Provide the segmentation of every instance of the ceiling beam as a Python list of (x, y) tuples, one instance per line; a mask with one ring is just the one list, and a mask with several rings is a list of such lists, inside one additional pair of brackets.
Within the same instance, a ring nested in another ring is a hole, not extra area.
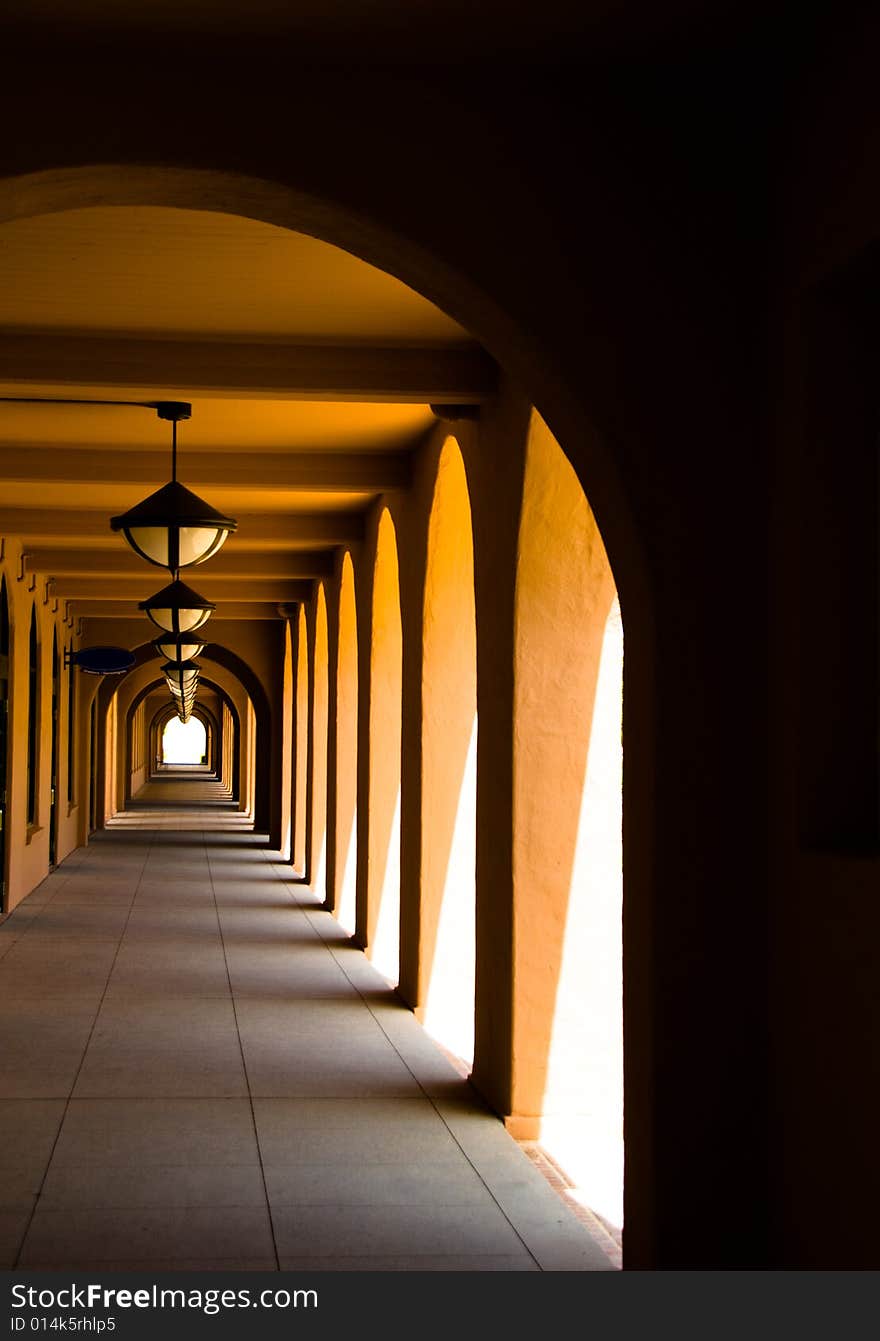
[[(314, 553), (305, 552), (251, 553), (238, 551), (233, 543), (210, 559), (210, 570), (205, 573), (207, 580), (252, 581), (306, 579), (331, 576), (333, 570), (333, 554), (329, 551)], [(33, 549), (27, 551), (27, 571), (58, 579), (76, 576), (86, 577), (99, 576), (110, 582), (140, 580), (149, 571), (142, 560), (116, 535), (116, 551), (110, 564), (104, 551), (85, 549)], [(197, 586), (201, 578), (201, 568), (197, 566), (183, 572), (192, 574), (192, 584)], [(153, 580), (160, 581), (164, 570), (156, 568)]]
[[(364, 535), (364, 515), (359, 512), (308, 513), (238, 513), (238, 529), (235, 533), (235, 550), (296, 549), (330, 547), (361, 542)], [(0, 508), (0, 536), (25, 538), (32, 547), (64, 548), (68, 539), (73, 545), (99, 549), (110, 548), (118, 552), (120, 542), (118, 533), (110, 531), (108, 511), (41, 508)]]
[[(219, 606), (227, 602), (244, 603), (282, 603), (309, 600), (313, 589), (312, 581), (286, 579), (239, 581), (193, 574), (189, 584), (209, 602), (216, 602)], [(156, 568), (152, 576), (148, 573), (141, 579), (126, 577), (116, 580), (109, 576), (95, 577), (63, 577), (58, 579), (51, 589), (52, 595), (78, 606), (82, 601), (126, 601), (135, 605), (146, 600), (167, 584), (170, 575)]]
[[(233, 453), (188, 451), (180, 469), (181, 482), (194, 489), (216, 487), (240, 487), (269, 492), (363, 492), (369, 494), (408, 487), (412, 476), (409, 453), (343, 453), (311, 452)], [(131, 484), (147, 490), (158, 488), (170, 478), (170, 451), (117, 450), (104, 451), (85, 447), (29, 447), (8, 445), (0, 446), (0, 479), (29, 482)]]
[(203, 393), (276, 398), (411, 403), (480, 403), (495, 393), (498, 368), (481, 347), (342, 346), (250, 342), (113, 338), (56, 331), (40, 333), (20, 332), (0, 334), (0, 383), (24, 387), (49, 383), (60, 387), (101, 386), (144, 390), (146, 399), (166, 398), (165, 392), (186, 392), (188, 399)]
[[(136, 607), (132, 602), (115, 600), (75, 600), (70, 602), (73, 617), (82, 617), (84, 621), (84, 635), (88, 639), (90, 626), (93, 620), (120, 619), (130, 619), (144, 626), (144, 643), (160, 633)], [(280, 617), (275, 602), (255, 602), (251, 603), (230, 601), (224, 602), (212, 616), (204, 631), (209, 634), (214, 624), (221, 622), (267, 619), (277, 622)]]

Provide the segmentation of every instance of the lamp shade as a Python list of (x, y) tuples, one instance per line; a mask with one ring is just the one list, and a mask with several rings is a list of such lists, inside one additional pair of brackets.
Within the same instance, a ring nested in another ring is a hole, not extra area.
[(161, 631), (173, 634), (191, 633), (206, 623), (216, 606), (208, 602), (185, 583), (175, 580), (146, 601), (139, 603), (139, 607)]
[(194, 689), (197, 683), (201, 668), (196, 661), (174, 662), (169, 661), (163, 664), (162, 669), (169, 687), (175, 693), (185, 694), (189, 689)]
[(204, 649), (205, 643), (197, 638), (194, 634), (186, 633), (176, 635), (168, 634), (153, 641), (153, 645), (159, 655), (171, 662), (183, 662), (195, 659)]
[(195, 696), (197, 684), (192, 682), (184, 687), (176, 683), (171, 676), (166, 676), (166, 683), (171, 694), (177, 699), (188, 699), (192, 700)]
[(113, 531), (121, 531), (135, 552), (151, 564), (169, 569), (172, 573), (204, 562), (219, 550), (229, 534), (236, 529), (236, 521), (221, 514), (176, 480), (172, 480), (124, 514), (111, 518), (110, 524)]

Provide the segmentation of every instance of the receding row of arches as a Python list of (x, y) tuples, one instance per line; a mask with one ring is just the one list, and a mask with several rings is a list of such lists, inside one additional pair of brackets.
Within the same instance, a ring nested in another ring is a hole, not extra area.
[[(5, 572), (0, 579), (0, 912), (10, 907), (8, 833), (11, 818), (22, 821), (29, 840), (45, 830), (50, 868), (57, 863), (63, 794), (69, 810), (74, 804), (76, 789), (75, 732), (76, 728), (76, 696), (74, 675), (65, 654), (73, 650), (73, 638), (59, 640), (59, 627), (51, 623), (41, 629), (38, 603), (27, 592), (20, 602), (17, 616)], [(17, 773), (24, 775), (24, 816), (18, 815), (9, 792)], [(14, 645), (15, 627), (26, 626), (25, 660)], [(25, 749), (13, 749), (15, 720), (26, 727), (19, 734)], [(42, 653), (44, 637), (51, 635), (51, 654), (44, 662)], [(18, 675), (13, 674), (16, 654), (22, 664)], [(44, 757), (43, 742), (48, 742), (48, 757)], [(64, 719), (62, 723), (62, 694), (64, 698)]]
[[(332, 581), (316, 583), (314, 600), (292, 620), (291, 659), (294, 672), (291, 862), (439, 1041), (492, 1097), (499, 1052), (508, 1047), (505, 1113), (516, 1134), (551, 1140), (591, 1187), (592, 1202), (617, 1223), (622, 1215), (621, 835), (621, 729), (622, 623), (610, 568), (584, 494), (542, 420), (531, 417), (509, 629), (517, 674), (507, 704), (484, 637), (481, 682), (478, 626), (480, 534), (472, 512), (466, 457), (457, 437), (445, 434), (416, 480), (413, 498), (380, 500), (371, 516), (363, 549), (341, 554)], [(495, 891), (506, 876), (494, 845), (507, 803), (509, 879), (516, 878), (516, 917), (502, 931)], [(484, 721), (500, 730), (505, 708), (518, 722), (507, 779), (492, 741), (480, 748)], [(494, 973), (501, 934), (511, 959), (501, 1016)], [(421, 562), (413, 554), (421, 528)], [(505, 782), (514, 791), (498, 803)]]
[[(51, 866), (94, 830), (125, 816), (151, 781), (187, 766), (216, 781), (240, 818), (281, 853), (520, 1137), (549, 1139), (589, 1157), (584, 1181), (593, 1205), (618, 1224), (622, 1217), (622, 1132), (620, 754), (622, 632), (614, 582), (598, 529), (577, 478), (538, 414), (521, 414), (520, 457), (509, 484), (516, 506), (496, 508), (498, 477), (484, 469), (492, 423), (439, 428), (416, 456), (411, 489), (380, 495), (367, 515), (363, 542), (337, 550), (332, 576), (314, 581), (312, 599), (283, 609), (279, 620), (237, 624), (218, 616), (207, 648), (193, 728), (199, 744), (186, 758), (173, 746), (174, 715), (155, 668), (154, 651), (132, 620), (89, 621), (88, 640), (130, 645), (136, 664), (124, 677), (74, 677), (60, 653), (58, 616), (32, 603), (26, 669), (15, 712), (27, 714), (27, 835), (33, 855), (43, 840), (40, 817), (49, 817), (46, 852)], [(0, 643), (13, 650), (20, 614), (0, 605)], [(17, 891), (38, 882), (18, 861)], [(39, 704), (52, 713), (48, 741)], [(6, 766), (22, 767), (14, 748)]]

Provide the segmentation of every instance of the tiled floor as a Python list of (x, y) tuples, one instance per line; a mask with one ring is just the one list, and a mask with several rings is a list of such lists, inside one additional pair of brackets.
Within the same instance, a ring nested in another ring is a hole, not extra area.
[(115, 829), (70, 856), (0, 927), (0, 1269), (419, 1270), (613, 1270), (601, 1247), (476, 1097), (333, 919), (252, 834)]

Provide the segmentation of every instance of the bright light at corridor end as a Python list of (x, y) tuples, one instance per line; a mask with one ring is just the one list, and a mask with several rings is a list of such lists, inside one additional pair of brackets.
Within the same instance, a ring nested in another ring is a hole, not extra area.
[(184, 724), (179, 717), (172, 717), (165, 727), (162, 736), (162, 761), (167, 764), (197, 764), (206, 762), (206, 731), (202, 722), (196, 717), (192, 717)]

